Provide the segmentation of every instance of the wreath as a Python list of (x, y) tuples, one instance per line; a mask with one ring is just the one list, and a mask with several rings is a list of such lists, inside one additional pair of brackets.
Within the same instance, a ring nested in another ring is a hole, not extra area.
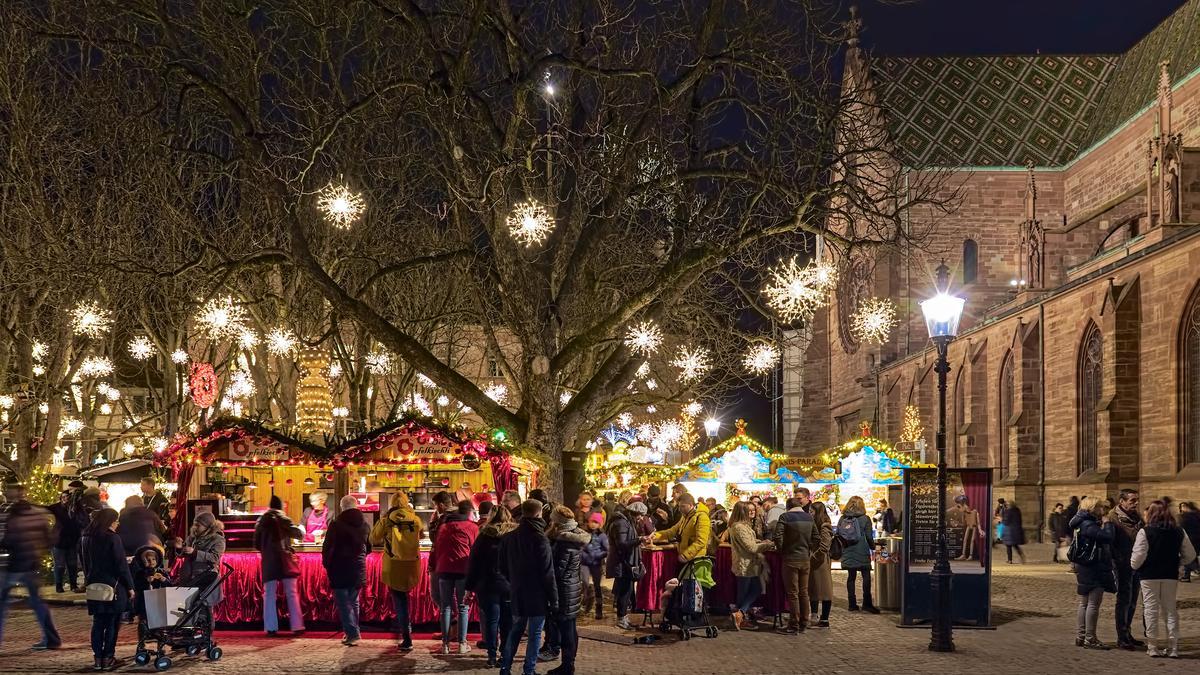
[(194, 404), (201, 408), (209, 408), (215, 404), (217, 396), (217, 378), (213, 366), (208, 363), (193, 363), (190, 370), (189, 380), (190, 396)]

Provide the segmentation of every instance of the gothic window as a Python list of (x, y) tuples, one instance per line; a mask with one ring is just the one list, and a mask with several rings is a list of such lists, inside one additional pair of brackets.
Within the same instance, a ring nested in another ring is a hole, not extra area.
[(1006, 355), (1000, 373), (1000, 384), (998, 412), (999, 421), (1000, 453), (999, 463), (1002, 478), (1007, 477), (1011, 472), (1011, 453), (1009, 433), (1009, 426), (1014, 410), (1015, 395), (1014, 390), (1014, 355), (1010, 350)]
[(1180, 399), (1179, 403), (1182, 446), (1181, 460), (1183, 465), (1200, 463), (1200, 287), (1198, 287), (1184, 312), (1181, 330)]
[(976, 242), (972, 239), (965, 239), (963, 246), (963, 259), (962, 263), (963, 285), (975, 282), (978, 274), (978, 247)]
[(1099, 329), (1092, 322), (1086, 331), (1080, 349), (1078, 369), (1078, 417), (1079, 439), (1078, 457), (1079, 473), (1096, 470), (1098, 466), (1098, 408), (1101, 402), (1103, 373), (1103, 340)]
[(955, 380), (954, 399), (954, 410), (952, 435), (954, 452), (953, 465), (957, 467), (965, 466), (962, 460), (963, 443), (960, 437), (960, 431), (965, 423), (965, 407), (966, 403), (965, 386), (962, 374), (964, 368), (960, 366)]
[(488, 376), (494, 378), (503, 377), (499, 362), (496, 359), (489, 357), (488, 360)]

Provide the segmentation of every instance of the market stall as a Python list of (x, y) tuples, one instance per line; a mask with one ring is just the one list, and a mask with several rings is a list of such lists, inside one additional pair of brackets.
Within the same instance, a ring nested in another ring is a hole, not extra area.
[(173, 499), (177, 486), (172, 482), (163, 479), (162, 472), (154, 468), (152, 462), (145, 459), (135, 458), (109, 464), (103, 464), (92, 467), (81, 472), (78, 477), (88, 484), (94, 483), (100, 489), (102, 499), (108, 504), (119, 510), (123, 507), (128, 496), (141, 495), (141, 479), (150, 478), (155, 480), (157, 490), (169, 499)]

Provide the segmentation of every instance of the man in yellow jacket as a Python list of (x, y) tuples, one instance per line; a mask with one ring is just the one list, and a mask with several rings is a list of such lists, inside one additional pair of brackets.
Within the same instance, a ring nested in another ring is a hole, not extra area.
[(703, 503), (697, 503), (692, 494), (684, 493), (676, 499), (676, 507), (681, 516), (678, 522), (668, 529), (657, 531), (647, 539), (652, 542), (661, 542), (678, 540), (678, 554), (680, 562), (687, 562), (706, 555), (711, 531), (711, 522), (708, 507)]
[(399, 647), (402, 652), (412, 651), (411, 627), (409, 619), (409, 592), (419, 584), (422, 572), (419, 551), (419, 544), (423, 528), (423, 522), (413, 509), (406, 494), (398, 491), (392, 498), (389, 511), (377, 521), (370, 534), (371, 544), (385, 547), (382, 556), (382, 578), (389, 588), (395, 610), (400, 641)]

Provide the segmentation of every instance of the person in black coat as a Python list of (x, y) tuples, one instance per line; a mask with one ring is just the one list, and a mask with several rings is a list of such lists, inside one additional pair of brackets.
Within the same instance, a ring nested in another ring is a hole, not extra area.
[(162, 541), (167, 535), (166, 527), (159, 517), (142, 503), (140, 496), (132, 495), (126, 499), (125, 506), (119, 514), (117, 534), (122, 540), (126, 556), (130, 556), (153, 540)]
[(71, 507), (72, 491), (63, 491), (60, 496), (59, 501), (48, 509), (53, 516), (55, 522), (52, 548), (53, 570), (56, 592), (64, 593), (64, 583), (73, 592), (83, 592), (77, 581), (79, 566), (79, 546), (83, 528), (72, 516)]
[[(1195, 549), (1200, 550), (1200, 514), (1195, 503), (1190, 501), (1184, 501), (1179, 503), (1179, 523)], [(1180, 581), (1185, 582), (1190, 582), (1192, 573), (1200, 567), (1200, 559), (1183, 567), (1181, 572)]]
[(1002, 540), (1006, 547), (1007, 561), (1011, 565), (1013, 561), (1013, 551), (1016, 550), (1022, 564), (1025, 562), (1025, 556), (1021, 548), (1026, 542), (1021, 512), (1015, 503), (1009, 502), (1002, 515), (1002, 521), (1004, 525)]
[(292, 546), (292, 540), (303, 539), (303, 532), (282, 512), (283, 502), (277, 494), (270, 498), (268, 510), (257, 520), (254, 532), (254, 548), (260, 552), (261, 576), (264, 588), (263, 605), (264, 632), (269, 636), (277, 635), (279, 621), (278, 617), (277, 594), (281, 585), (287, 602), (289, 627), (295, 636), (305, 632), (304, 619), (296, 582), (300, 574), (299, 561)]
[(582, 604), (583, 582), (580, 567), (583, 547), (590, 541), (591, 536), (577, 526), (572, 509), (559, 505), (552, 515), (552, 526), (547, 534), (552, 543), (551, 547), (558, 600), (556, 612), (551, 613), (550, 619), (554, 626), (553, 634), (554, 640), (548, 660), (552, 660), (558, 656), (557, 652), (560, 648), (562, 660), (559, 666), (549, 671), (548, 675), (574, 675), (574, 667), (578, 644), (576, 621)]
[(114, 670), (122, 664), (114, 655), (122, 616), (128, 609), (133, 596), (134, 583), (126, 558), (122, 541), (116, 533), (119, 515), (114, 509), (105, 508), (96, 512), (83, 538), (83, 560), (87, 585), (100, 584), (113, 588), (112, 600), (87, 599), (88, 613), (92, 616), (91, 645), (94, 657), (94, 670)]
[(509, 675), (516, 650), (528, 627), (529, 637), (525, 653), (523, 674), (530, 675), (534, 673), (543, 629), (547, 615), (557, 613), (559, 603), (550, 543), (545, 534), (546, 523), (542, 519), (543, 503), (530, 499), (521, 504), (522, 517), (517, 529), (503, 538), (500, 547), (499, 560), (504, 574), (510, 585), (513, 614), (513, 626), (504, 644), (500, 675)]
[(482, 527), (471, 549), (466, 580), (466, 589), (476, 594), (480, 612), (484, 646), (488, 653), (487, 666), (496, 667), (504, 639), (512, 630), (511, 587), (501, 569), (500, 550), (502, 540), (517, 527), (508, 508), (500, 507), (492, 510), (487, 523)]
[(639, 502), (632, 502), (624, 509), (618, 509), (609, 522), (607, 534), (610, 548), (606, 563), (606, 576), (614, 580), (613, 591), (617, 615), (617, 626), (625, 630), (634, 630), (628, 620), (628, 615), (633, 606), (635, 581), (641, 578), (644, 572), (641, 560), (641, 544), (633, 519), (637, 514), (645, 514), (646, 506)]
[(1077, 581), (1077, 593), (1078, 597), (1076, 646), (1104, 650), (1109, 648), (1096, 638), (1096, 625), (1104, 592), (1115, 593), (1117, 589), (1111, 547), (1116, 536), (1115, 527), (1109, 518), (1106, 506), (1092, 498), (1084, 498), (1075, 516), (1069, 523), (1075, 538), (1073, 549), (1076, 558), (1073, 562)]
[(347, 646), (354, 646), (360, 641), (359, 616), (359, 594), (366, 581), (365, 560), (371, 549), (369, 541), (370, 529), (353, 496), (344, 496), (339, 504), (340, 512), (328, 529), (322, 547), (322, 561), (327, 573), (337, 607), (345, 638), (342, 643)]

